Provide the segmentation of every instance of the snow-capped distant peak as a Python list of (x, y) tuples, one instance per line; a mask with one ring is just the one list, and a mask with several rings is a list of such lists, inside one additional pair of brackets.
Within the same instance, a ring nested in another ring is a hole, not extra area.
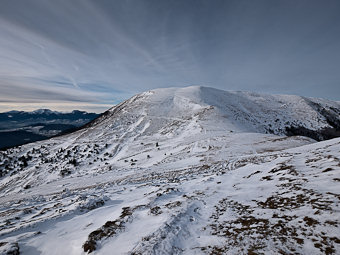
[(49, 110), (51, 109), (38, 109), (31, 112), (33, 114), (59, 114), (60, 112)]

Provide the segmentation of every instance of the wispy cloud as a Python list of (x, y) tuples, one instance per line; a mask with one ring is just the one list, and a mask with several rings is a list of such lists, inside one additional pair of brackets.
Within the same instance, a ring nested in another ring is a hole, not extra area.
[(182, 86), (197, 84), (212, 86), (223, 89), (255, 90), (277, 93), (294, 93), (338, 99), (340, 74), (337, 69), (340, 64), (340, 2), (331, 0), (325, 4), (319, 1), (253, 1), (200, 1), (157, 1), (153, 0), (143, 1), (105, 1), (76, 0), (46, 1), (41, 0), (15, 1), (3, 0), (0, 4), (0, 102), (35, 103), (43, 103), (47, 100), (73, 103), (78, 102), (114, 104), (136, 93), (157, 87)]

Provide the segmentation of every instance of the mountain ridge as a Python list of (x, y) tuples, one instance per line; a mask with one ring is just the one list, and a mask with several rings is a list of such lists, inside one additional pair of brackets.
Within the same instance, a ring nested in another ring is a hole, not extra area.
[[(188, 111), (190, 115), (197, 114), (199, 109), (207, 111), (212, 110), (210, 107), (215, 107), (220, 113), (218, 114), (221, 119), (231, 117), (237, 122), (236, 118), (246, 124), (252, 120), (253, 124), (247, 127), (249, 131), (257, 131), (256, 127), (260, 128), (260, 132), (277, 134), (278, 135), (304, 135), (319, 141), (340, 136), (340, 120), (339, 116), (340, 112), (340, 104), (335, 101), (291, 95), (272, 95), (249, 92), (233, 91), (226, 91), (200, 86), (193, 86), (185, 88), (177, 88), (157, 89), (141, 93), (108, 110), (102, 116), (112, 116), (125, 108), (129, 104), (138, 104), (138, 101), (147, 99), (154, 100), (150, 102), (148, 108), (148, 116), (160, 116), (174, 117), (177, 113), (177, 118), (187, 117), (184, 112)], [(260, 107), (264, 104), (269, 104), (269, 107)], [(154, 110), (150, 109), (153, 105), (157, 106)], [(306, 115), (304, 123), (300, 120)], [(209, 95), (208, 98), (204, 98), (205, 93)], [(182, 103), (183, 110), (179, 107)], [(152, 97), (153, 92), (157, 96)], [(274, 105), (277, 101), (280, 105)], [(266, 119), (270, 120), (266, 124)], [(219, 104), (215, 102), (224, 102)]]

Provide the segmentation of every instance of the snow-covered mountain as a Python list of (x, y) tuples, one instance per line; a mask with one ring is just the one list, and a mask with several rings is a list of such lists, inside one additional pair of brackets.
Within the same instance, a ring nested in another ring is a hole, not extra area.
[(168, 131), (167, 126), (186, 126), (190, 123), (195, 128), (206, 131), (229, 131), (244, 132), (271, 133), (279, 135), (300, 133), (299, 127), (305, 131), (307, 136), (311, 136), (316, 139), (321, 140), (328, 138), (325, 130), (331, 130), (335, 131), (340, 129), (340, 103), (332, 101), (288, 95), (267, 95), (245, 92), (236, 92), (224, 91), (205, 87), (193, 86), (185, 88), (179, 88), (158, 89), (140, 94), (111, 109), (101, 118), (91, 125), (95, 127), (106, 128), (124, 124), (122, 120), (133, 123), (139, 127), (147, 125), (145, 134), (162, 133), (171, 132), (171, 127)]
[(4, 251), (20, 249), (24, 254), (77, 254), (91, 252), (101, 254), (164, 254), (255, 254), (263, 252), (269, 254), (288, 253), (311, 254), (340, 252), (339, 239), (339, 195), (337, 190), (340, 170), (340, 138), (322, 142), (317, 141), (339, 136), (340, 126), (340, 103), (331, 101), (284, 95), (267, 95), (245, 92), (230, 92), (204, 87), (158, 89), (139, 94), (107, 111), (101, 116), (74, 133), (0, 152), (0, 196), (1, 212), (0, 248)]

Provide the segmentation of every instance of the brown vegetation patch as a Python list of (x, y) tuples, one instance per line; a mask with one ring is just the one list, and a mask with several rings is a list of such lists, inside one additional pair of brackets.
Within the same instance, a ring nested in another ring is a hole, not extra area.
[(329, 168), (326, 169), (322, 171), (323, 173), (328, 172), (333, 170), (335, 169)]
[(117, 219), (113, 221), (108, 221), (102, 226), (98, 229), (90, 233), (87, 240), (83, 245), (83, 249), (85, 253), (86, 252), (90, 253), (97, 249), (97, 242), (107, 238), (112, 237), (118, 234), (124, 230), (127, 222), (129, 222), (132, 215), (134, 211), (140, 208), (144, 208), (146, 206), (144, 205), (139, 205), (132, 208), (130, 207), (123, 207), (122, 210), (121, 214), (118, 219)]
[(308, 199), (304, 194), (298, 194), (298, 195), (290, 197), (283, 197), (278, 195), (272, 196), (267, 198), (266, 201), (262, 202), (261, 201), (257, 202), (258, 205), (263, 208), (274, 209), (283, 208), (287, 209), (291, 209), (298, 208), (304, 205)]

